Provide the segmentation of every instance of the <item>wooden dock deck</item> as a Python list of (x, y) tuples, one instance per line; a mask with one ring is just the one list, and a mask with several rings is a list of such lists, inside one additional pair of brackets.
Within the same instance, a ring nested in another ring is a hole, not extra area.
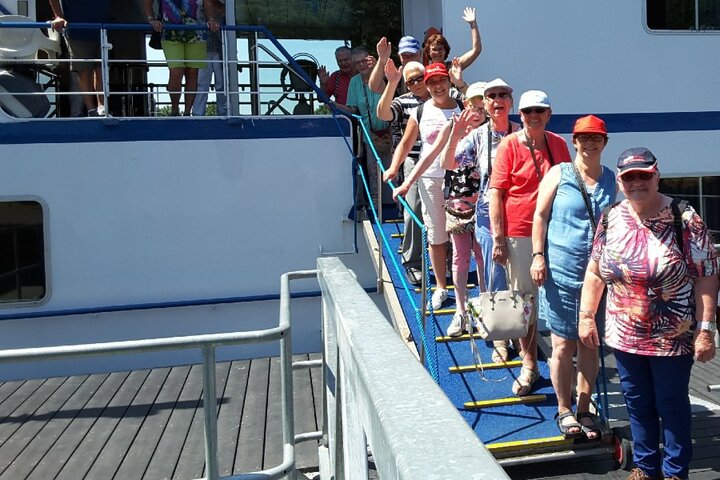
[[(202, 366), (196, 365), (94, 375), (7, 382), (0, 384), (0, 479), (65, 479), (69, 480), (92, 479), (194, 479), (203, 477), (204, 459), (202, 392)], [(217, 363), (219, 470), (222, 476), (268, 468), (282, 463), (279, 358), (262, 358), (253, 360)], [(296, 434), (320, 430), (322, 419), (320, 397), (322, 389), (320, 369), (301, 369), (293, 373)], [(317, 442), (300, 443), (296, 449), (297, 466), (300, 471), (317, 472)], [(293, 360), (316, 359), (319, 355), (300, 355)]]
[[(202, 477), (204, 467), (201, 365), (0, 383), (0, 480), (46, 479), (193, 479)], [(268, 468), (281, 462), (280, 383), (278, 357), (219, 363), (217, 368), (219, 459), (220, 474), (228, 475)], [(720, 479), (720, 410), (715, 409), (720, 403), (720, 392), (706, 392), (706, 385), (720, 383), (720, 360), (695, 366), (690, 391), (696, 404), (693, 429), (695, 452), (690, 478), (694, 480)], [(512, 479), (564, 479), (573, 480), (626, 479), (627, 472), (617, 470), (612, 459), (605, 455), (577, 459), (506, 467)], [(294, 370), (295, 434), (321, 430), (322, 417), (320, 371), (316, 369)], [(316, 441), (298, 444), (296, 451), (298, 469), (309, 478), (317, 478), (318, 462)], [(622, 409), (611, 354), (608, 363), (613, 425), (623, 426)], [(293, 360), (316, 359), (319, 355), (300, 355)]]

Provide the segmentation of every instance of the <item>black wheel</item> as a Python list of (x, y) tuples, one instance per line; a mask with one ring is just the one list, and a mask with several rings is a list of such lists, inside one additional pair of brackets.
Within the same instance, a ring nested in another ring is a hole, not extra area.
[(632, 445), (629, 439), (625, 438), (624, 437), (620, 429), (616, 428), (612, 428), (613, 438), (613, 446), (614, 444), (613, 456), (619, 468), (624, 470), (628, 470), (632, 462)]

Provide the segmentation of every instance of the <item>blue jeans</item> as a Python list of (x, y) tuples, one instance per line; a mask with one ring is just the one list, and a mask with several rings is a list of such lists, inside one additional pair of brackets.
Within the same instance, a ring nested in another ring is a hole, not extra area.
[[(683, 479), (688, 477), (689, 465), (692, 455), (691, 424), (691, 410), (689, 398), (689, 384), (693, 355), (671, 356), (659, 357), (638, 355), (615, 350), (615, 357), (628, 412), (633, 440), (633, 459), (637, 467), (651, 477), (664, 475), (668, 477), (675, 475)], [(664, 440), (664, 458), (660, 458), (660, 420), (662, 420)]]

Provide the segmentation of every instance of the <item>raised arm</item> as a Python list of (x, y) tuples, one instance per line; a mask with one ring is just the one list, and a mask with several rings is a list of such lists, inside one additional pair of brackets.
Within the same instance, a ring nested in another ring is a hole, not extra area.
[(554, 165), (547, 173), (541, 182), (539, 187), (536, 207), (533, 219), (532, 234), (532, 247), (533, 256), (530, 270), (531, 276), (535, 284), (539, 286), (543, 284), (547, 277), (547, 272), (545, 254), (545, 245), (547, 234), (547, 226), (552, 204), (556, 194), (560, 179), (561, 174), (559, 165)]
[(387, 61), (390, 57), (391, 49), (391, 44), (388, 42), (386, 37), (382, 37), (377, 44), (377, 48), (378, 60), (371, 73), (368, 84), (371, 90), (376, 93), (382, 93), (385, 87), (384, 73), (383, 71)]
[(393, 154), (392, 162), (390, 166), (383, 175), (383, 181), (388, 182), (396, 177), (400, 167), (404, 162), (410, 152), (413, 145), (416, 141), (419, 133), (417, 121), (411, 116), (408, 120), (404, 133), (400, 141)]
[[(394, 190), (393, 194), (393, 198), (395, 198), (399, 195), (405, 195), (413, 183), (417, 181), (422, 174), (428, 169), (435, 159), (441, 152), (448, 140), (452, 126), (452, 122), (447, 122), (441, 130), (427, 155), (420, 161), (416, 163), (407, 179), (406, 178), (402, 185)], [(415, 120), (412, 116), (410, 120)]]
[(54, 18), (51, 23), (52, 29), (55, 30), (60, 30), (67, 26), (67, 22), (64, 17), (64, 13), (61, 5), (60, 4), (60, 0), (49, 0), (49, 2)]
[(392, 103), (395, 91), (402, 77), (402, 67), (398, 68), (395, 65), (393, 59), (388, 59), (385, 64), (384, 69), (385, 75), (388, 81), (384, 89), (381, 97), (377, 105), (376, 114), (379, 119), (387, 121), (393, 121)]
[(469, 24), (471, 31), (472, 46), (470, 50), (459, 57), (461, 66), (463, 70), (467, 69), (475, 60), (480, 54), (482, 50), (482, 45), (478, 27), (474, 8), (466, 7), (463, 14), (463, 19)]
[(466, 136), (470, 125), (470, 121), (474, 114), (471, 108), (466, 108), (459, 116), (455, 116), (451, 129), (449, 138), (447, 142), (447, 147), (443, 150), (441, 164), (445, 170), (455, 170), (459, 165), (458, 157), (456, 155), (457, 146), (462, 139)]

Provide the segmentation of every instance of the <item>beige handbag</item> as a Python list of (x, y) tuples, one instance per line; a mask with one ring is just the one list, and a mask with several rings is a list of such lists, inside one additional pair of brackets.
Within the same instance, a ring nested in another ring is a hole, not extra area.
[[(473, 298), (468, 301), (470, 312), (480, 335), (485, 341), (507, 340), (525, 337), (528, 333), (531, 314), (533, 306), (533, 294), (527, 294), (514, 290), (493, 291), (491, 275), (488, 291), (481, 293), (479, 297)], [(508, 279), (507, 285), (511, 284)]]

